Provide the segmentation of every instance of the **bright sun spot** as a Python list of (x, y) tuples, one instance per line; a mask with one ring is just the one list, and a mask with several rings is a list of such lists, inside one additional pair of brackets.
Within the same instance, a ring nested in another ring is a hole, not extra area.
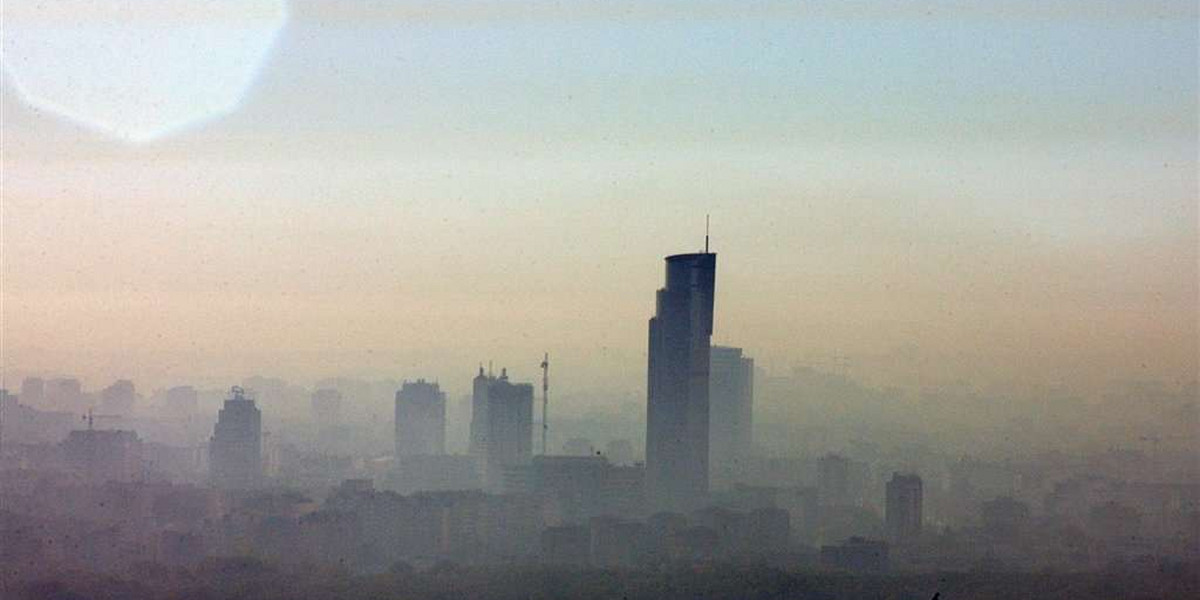
[(2, 63), (9, 82), (31, 106), (130, 142), (146, 142), (236, 110), (288, 17), (284, 0), (9, 0), (3, 4), (4, 35)]

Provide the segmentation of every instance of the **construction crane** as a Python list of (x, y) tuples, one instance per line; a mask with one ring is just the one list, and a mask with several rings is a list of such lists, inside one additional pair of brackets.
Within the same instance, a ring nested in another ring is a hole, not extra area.
[(547, 449), (548, 422), (547, 420), (548, 398), (548, 374), (549, 364), (547, 351), (540, 366), (543, 372), (542, 393), (542, 423), (541, 448), (543, 457), (548, 454)]

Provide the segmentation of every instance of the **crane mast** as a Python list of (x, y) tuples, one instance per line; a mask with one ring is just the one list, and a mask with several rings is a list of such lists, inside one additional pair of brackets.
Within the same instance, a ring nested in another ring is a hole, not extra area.
[(542, 416), (541, 447), (542, 455), (548, 455), (547, 443), (548, 425), (547, 417), (548, 401), (548, 372), (549, 366), (548, 353), (545, 353), (543, 361), (540, 366), (543, 372), (542, 391)]

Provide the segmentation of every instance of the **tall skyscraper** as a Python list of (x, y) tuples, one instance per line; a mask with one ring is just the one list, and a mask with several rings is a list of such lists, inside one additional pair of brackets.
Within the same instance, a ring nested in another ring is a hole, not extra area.
[(754, 360), (744, 355), (741, 348), (713, 346), (711, 350), (710, 367), (710, 444), (709, 453), (711, 485), (715, 488), (727, 488), (736, 483), (738, 473), (744, 472), (752, 447), (752, 420)]
[(263, 476), (261, 414), (253, 400), (246, 397), (243, 388), (235, 386), (231, 390), (231, 398), (227, 399), (219, 412), (210, 443), (210, 473), (213, 483), (219, 487), (240, 489), (257, 487)]
[(649, 322), (648, 385), (646, 455), (646, 474), (647, 496), (653, 508), (684, 508), (703, 499), (708, 491), (709, 465), (709, 392), (710, 342), (713, 326), (716, 255), (707, 251), (703, 253), (674, 255), (666, 258), (666, 286), (657, 292), (655, 315)]
[(920, 534), (923, 522), (923, 484), (919, 475), (894, 473), (891, 479), (886, 485), (886, 523), (887, 531), (892, 540), (898, 542), (913, 538)]
[(481, 366), (478, 376), (474, 379), (474, 395), (472, 399), (471, 452), (477, 458), (486, 490), (496, 491), (502, 488), (504, 467), (526, 465), (532, 457), (533, 411), (533, 386), (529, 384), (515, 384), (510, 382), (505, 369), (498, 378), (485, 373)]
[(445, 454), (446, 399), (438, 384), (427, 382), (422, 378), (414, 382), (405, 381), (395, 395), (395, 447), (397, 456), (428, 455)]

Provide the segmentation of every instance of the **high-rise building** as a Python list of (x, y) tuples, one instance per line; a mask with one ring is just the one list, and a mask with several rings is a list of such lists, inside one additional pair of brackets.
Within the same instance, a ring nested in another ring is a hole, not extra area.
[(44, 382), (44, 398), (45, 406), (51, 410), (75, 412), (81, 412), (87, 409), (87, 402), (83, 395), (80, 380), (72, 378), (55, 378)]
[(888, 533), (892, 540), (898, 542), (914, 538), (920, 534), (923, 522), (923, 486), (921, 478), (915, 474), (894, 473), (886, 488), (886, 524)]
[(176, 386), (167, 390), (165, 396), (165, 410), (172, 418), (186, 418), (194, 415), (198, 411), (199, 397), (197, 390), (191, 386)]
[(735, 484), (738, 474), (745, 472), (752, 448), (752, 419), (754, 360), (743, 355), (742, 348), (713, 346), (711, 350), (709, 399), (710, 405), (710, 443), (709, 454), (711, 487), (725, 489)]
[(3, 439), (5, 423), (8, 418), (8, 414), (17, 408), (17, 395), (10, 394), (7, 389), (0, 388), (0, 462), (3, 458)]
[(818, 459), (818, 492), (821, 505), (826, 506), (847, 506), (853, 504), (850, 480), (850, 460), (840, 455), (831, 453), (825, 455)]
[(314, 391), (311, 397), (311, 407), (313, 417), (319, 427), (327, 427), (336, 425), (340, 422), (342, 399), (342, 395), (339, 390), (331, 388), (322, 388)]
[(482, 366), (474, 382), (473, 408), (471, 430), (471, 452), (479, 462), (485, 489), (493, 491), (501, 489), (503, 485), (503, 472), (505, 467), (527, 464), (532, 456), (533, 408), (533, 386), (529, 384), (514, 384), (509, 381), (506, 371), (502, 369), (500, 377), (485, 375)]
[(414, 382), (405, 381), (395, 395), (395, 447), (397, 456), (438, 455), (445, 453), (446, 399), (438, 384), (427, 382), (422, 378)]
[(227, 399), (219, 412), (210, 443), (210, 473), (213, 483), (220, 487), (239, 489), (256, 487), (261, 481), (263, 475), (261, 414), (252, 399), (246, 397), (243, 389), (236, 386), (231, 389), (231, 398)]
[(130, 380), (121, 379), (101, 391), (101, 410), (106, 413), (123, 416), (130, 416), (136, 401), (136, 392), (134, 384)]
[(44, 402), (45, 384), (44, 379), (33, 377), (26, 377), (22, 382), (19, 396), (23, 405), (33, 408), (45, 408)]
[(471, 399), (471, 419), (468, 446), (468, 453), (477, 457), (485, 456), (487, 443), (488, 409), (488, 387), (495, 379), (491, 373), (490, 364), (487, 374), (481, 364), (478, 374), (473, 380), (473, 389)]
[(140, 479), (142, 475), (142, 443), (134, 431), (110, 430), (95, 430), (90, 428), (85, 430), (75, 430), (70, 432), (68, 436), (61, 444), (63, 455), (69, 467), (90, 483), (104, 483), (109, 481), (128, 482)]
[(716, 255), (707, 251), (703, 253), (674, 255), (666, 258), (666, 285), (657, 292), (655, 316), (649, 321), (646, 475), (648, 499), (654, 508), (676, 508), (702, 501), (708, 492), (709, 474), (709, 392), (710, 342), (713, 326)]

